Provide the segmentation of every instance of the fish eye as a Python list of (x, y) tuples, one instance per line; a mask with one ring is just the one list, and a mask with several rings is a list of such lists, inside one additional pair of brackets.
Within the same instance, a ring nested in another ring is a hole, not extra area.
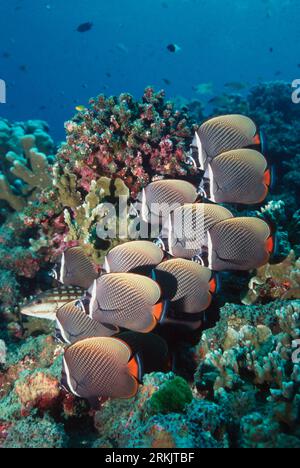
[(41, 299), (37, 299), (36, 302), (36, 304), (41, 304), (42, 302), (42, 300)]

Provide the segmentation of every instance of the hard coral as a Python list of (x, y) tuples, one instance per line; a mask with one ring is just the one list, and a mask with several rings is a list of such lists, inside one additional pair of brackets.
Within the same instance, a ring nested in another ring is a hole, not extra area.
[(132, 196), (136, 196), (139, 191), (148, 184), (154, 175), (182, 176), (187, 175), (190, 169), (185, 163), (185, 153), (188, 149), (193, 136), (193, 124), (184, 112), (176, 111), (170, 102), (164, 102), (164, 92), (155, 93), (152, 88), (146, 88), (142, 101), (136, 102), (130, 94), (123, 94), (118, 97), (106, 98), (102, 95), (90, 101), (91, 108), (78, 114), (72, 121), (66, 123), (67, 141), (61, 148), (58, 154), (58, 163), (63, 173), (76, 175), (78, 189), (87, 192), (92, 181), (102, 176), (113, 178), (120, 177), (130, 190)]
[(259, 301), (265, 302), (280, 299), (300, 299), (300, 260), (296, 258), (295, 254), (292, 250), (288, 257), (282, 262), (278, 264), (268, 264), (258, 269), (256, 273), (256, 276), (251, 279), (249, 285), (249, 291), (243, 301), (244, 304), (252, 304)]
[[(50, 448), (67, 448), (69, 441), (65, 433), (62, 424), (58, 424), (49, 417), (38, 418), (33, 416), (24, 418), (9, 425), (5, 425), (3, 430), (5, 433), (1, 442), (1, 431), (0, 434), (0, 448), (12, 448), (16, 449), (31, 448), (47, 449)], [(0, 431), (2, 426), (0, 421)]]
[(53, 155), (55, 151), (54, 144), (49, 135), (47, 125), (43, 122), (37, 121), (33, 121), (11, 124), (5, 120), (0, 120), (0, 199), (5, 200), (13, 210), (20, 211), (25, 207), (28, 201), (36, 199), (38, 193), (49, 186), (51, 183), (51, 165), (54, 161)]
[[(197, 349), (196, 355), (199, 360), (199, 366), (195, 376), (195, 383), (199, 393), (221, 405), (226, 402), (225, 406), (228, 410), (228, 395), (232, 394), (234, 401), (242, 393), (251, 394), (253, 403), (249, 400), (250, 406), (248, 411), (255, 411), (255, 406), (260, 408), (261, 418), (268, 417), (277, 428), (277, 434), (287, 435), (284, 428), (288, 428), (288, 434), (299, 439), (299, 414), (300, 407), (299, 364), (295, 356), (295, 345), (300, 337), (300, 301), (295, 301), (277, 303), (262, 307), (228, 306), (222, 310), (220, 321), (214, 329), (209, 330), (204, 333)], [(236, 420), (237, 432), (240, 428), (238, 420)]]
[[(188, 384), (180, 378), (180, 386), (184, 386), (184, 390), (181, 394), (180, 405), (174, 408), (171, 401), (164, 401), (161, 407), (165, 414), (149, 414), (152, 398), (161, 391), (165, 393), (166, 389), (172, 389), (172, 395), (176, 391), (174, 387), (179, 378), (172, 373), (167, 374), (157, 373), (144, 376), (144, 385), (140, 387), (139, 393), (133, 400), (125, 401), (108, 401), (103, 404), (101, 409), (95, 414), (95, 425), (100, 437), (94, 444), (95, 448), (111, 447), (112, 442), (114, 447), (123, 448), (188, 448), (197, 447), (202, 448), (221, 447), (226, 445), (223, 429), (223, 423), (221, 415), (216, 411), (217, 405), (211, 405), (196, 399), (191, 404), (191, 390), (187, 391)], [(184, 412), (178, 415), (177, 411)], [(182, 398), (183, 394), (188, 396)]]
[[(195, 169), (186, 162), (186, 155), (192, 140), (195, 126), (184, 111), (176, 111), (170, 102), (164, 102), (164, 92), (155, 93), (152, 88), (146, 88), (142, 101), (136, 101), (128, 93), (117, 97), (106, 98), (102, 95), (90, 101), (90, 109), (78, 113), (73, 120), (66, 123), (67, 140), (58, 151), (54, 174), (53, 188), (44, 195), (40, 207), (33, 206), (27, 213), (27, 221), (30, 226), (41, 225), (48, 240), (48, 250), (52, 258), (71, 245), (81, 245), (97, 264), (101, 263), (108, 249), (115, 245), (97, 235), (97, 223), (104, 228), (102, 220), (106, 210), (101, 208), (105, 202), (111, 203), (119, 210), (119, 196), (136, 199), (138, 193), (156, 176), (181, 177), (194, 174)], [(121, 241), (116, 234), (116, 243)]]

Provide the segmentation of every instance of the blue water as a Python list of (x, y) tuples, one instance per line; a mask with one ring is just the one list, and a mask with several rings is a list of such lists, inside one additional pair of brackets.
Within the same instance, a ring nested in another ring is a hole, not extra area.
[[(169, 97), (180, 95), (188, 99), (200, 97), (193, 88), (199, 83), (213, 82), (215, 94), (221, 93), (224, 83), (231, 81), (245, 81), (251, 84), (263, 80), (283, 79), (290, 81), (299, 77), (300, 9), (299, 0), (161, 0), (0, 0), (0, 77), (6, 81), (8, 87), (7, 104), (0, 106), (0, 115), (11, 120), (42, 118), (49, 122), (52, 134), (57, 140), (64, 137), (63, 122), (73, 116), (75, 105), (86, 104), (89, 98), (102, 92), (109, 95), (127, 91), (139, 97), (145, 86), (151, 84), (158, 88), (166, 88)], [(76, 30), (78, 25), (88, 21), (94, 22), (93, 30), (80, 35)], [(165, 49), (169, 43), (177, 43), (182, 49), (178, 54), (172, 54)], [(166, 86), (163, 79), (169, 79), (171, 84)]]

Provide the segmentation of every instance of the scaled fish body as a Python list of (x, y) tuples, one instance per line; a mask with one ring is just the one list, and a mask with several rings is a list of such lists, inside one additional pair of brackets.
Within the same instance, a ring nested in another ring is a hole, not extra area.
[(173, 180), (161, 180), (150, 183), (142, 192), (142, 217), (143, 221), (148, 222), (151, 220), (153, 222), (159, 222), (160, 218), (165, 219), (166, 216), (180, 206), (186, 203), (194, 203), (198, 197), (197, 189), (189, 182), (181, 180)]
[(206, 196), (206, 198), (216, 203), (224, 203), (255, 204), (261, 203), (267, 196), (271, 182), (271, 174), (265, 157), (257, 151), (250, 149), (241, 149), (227, 152), (215, 157), (209, 164), (203, 180), (201, 186)]
[(168, 358), (168, 349), (166, 344), (160, 337), (151, 334), (141, 335), (137, 333), (126, 332), (114, 337), (91, 338), (75, 343), (67, 349), (64, 356), (62, 382), (63, 386), (77, 396), (88, 400), (95, 404), (99, 398), (130, 398), (135, 396), (144, 373), (166, 370), (166, 362)]
[(57, 312), (60, 308), (66, 304), (71, 301), (76, 301), (80, 300), (84, 293), (83, 289), (76, 287), (65, 287), (63, 286), (58, 288), (50, 290), (40, 294), (30, 301), (21, 307), (21, 314), (32, 317), (50, 320), (55, 321)]
[(66, 286), (76, 286), (84, 289), (88, 289), (99, 275), (96, 271), (94, 266), (91, 260), (85, 253), (81, 247), (74, 247), (68, 249), (63, 253), (57, 266), (53, 272), (55, 279)]
[(102, 323), (109, 324), (135, 331), (146, 333), (152, 330), (163, 318), (165, 314), (167, 304), (161, 300), (162, 293), (158, 284), (148, 277), (131, 273), (113, 273), (104, 275), (94, 282), (93, 286), (89, 291), (91, 295), (90, 310), (90, 317)]
[(73, 301), (63, 306), (58, 310), (56, 318), (56, 338), (65, 343), (70, 344), (89, 338), (98, 337), (112, 336), (120, 332), (119, 328), (111, 325), (105, 325), (93, 320), (87, 315), (80, 302), (76, 301)]
[(202, 203), (197, 204), (186, 204), (178, 209), (170, 216), (169, 221), (163, 228), (161, 236), (166, 250), (174, 257), (178, 258), (191, 259), (199, 254), (203, 255), (207, 250), (208, 241), (207, 232), (217, 223), (226, 219), (233, 218), (232, 213), (224, 207), (212, 204)]
[(206, 171), (208, 163), (217, 156), (227, 151), (261, 145), (260, 135), (259, 137), (257, 127), (255, 124), (250, 118), (240, 115), (225, 115), (208, 120), (202, 124), (196, 133), (192, 146), (192, 148), (197, 148), (198, 156), (196, 163), (201, 170)]
[(199, 313), (205, 310), (210, 306), (212, 299), (212, 295), (216, 290), (216, 283), (211, 271), (195, 262), (183, 259), (171, 259), (160, 264), (155, 270), (155, 276), (156, 280), (161, 287), (165, 297), (169, 299), (171, 303), (171, 307), (176, 309), (181, 313), (190, 314)]
[(111, 250), (106, 257), (104, 266), (107, 273), (115, 273), (138, 272), (151, 269), (159, 264), (163, 260), (164, 254), (160, 248), (153, 243), (148, 241), (132, 241), (119, 245)]
[(214, 226), (208, 233), (209, 240), (208, 245), (208, 267), (213, 270), (217, 271), (234, 270), (246, 271), (256, 269), (268, 263), (270, 257), (273, 252), (275, 243), (270, 228), (266, 222), (257, 218), (233, 218), (221, 222)]
[(124, 398), (132, 398), (137, 392), (141, 375), (141, 366), (138, 357), (133, 356), (130, 348), (126, 343), (121, 340), (116, 338), (103, 337), (101, 338), (92, 338), (77, 342), (67, 349), (64, 356), (62, 383), (64, 387), (75, 395), (79, 397), (91, 400), (101, 397)]

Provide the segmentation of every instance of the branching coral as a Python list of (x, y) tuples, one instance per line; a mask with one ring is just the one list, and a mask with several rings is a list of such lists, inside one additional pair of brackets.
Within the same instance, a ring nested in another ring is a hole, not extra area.
[(300, 395), (299, 363), (294, 354), (295, 350), (294, 344), (300, 339), (300, 301), (292, 301), (273, 304), (259, 309), (253, 306), (249, 307), (227, 306), (222, 312), (220, 321), (215, 328), (204, 333), (197, 349), (197, 355), (199, 359), (199, 367), (195, 377), (196, 387), (201, 394), (206, 396), (221, 404), (227, 394), (237, 395), (241, 391), (256, 394), (256, 406), (261, 408), (260, 421), (264, 416), (270, 419), (270, 424), (275, 424), (277, 429), (274, 445), (281, 432), (286, 435), (284, 428), (288, 428), (289, 434), (295, 437), (299, 437), (298, 427), (299, 423)]
[(53, 142), (47, 132), (48, 130), (47, 126), (44, 122), (36, 121), (31, 121), (24, 123), (9, 124), (8, 121), (0, 120), (0, 198), (8, 203), (13, 210), (20, 211), (25, 207), (28, 201), (36, 199), (38, 193), (42, 190), (47, 188), (51, 183), (51, 166), (55, 160), (53, 155), (55, 151)]
[[(81, 245), (92, 256), (96, 263), (100, 264), (108, 248), (114, 246), (114, 242), (99, 238), (96, 234), (96, 226), (101, 224), (104, 214), (103, 203), (110, 202), (117, 208), (119, 222), (120, 214), (119, 195), (136, 200), (137, 194), (156, 176), (194, 176), (195, 169), (186, 162), (186, 153), (192, 140), (195, 126), (184, 111), (176, 111), (170, 102), (165, 102), (163, 92), (157, 93), (151, 88), (146, 88), (142, 101), (135, 101), (131, 95), (123, 94), (118, 97), (106, 98), (102, 95), (90, 101), (90, 109), (78, 113), (73, 120), (66, 123), (67, 141), (61, 147), (57, 155), (57, 162), (54, 168), (54, 184), (51, 190), (43, 194), (41, 206), (34, 205), (27, 210), (27, 225), (41, 225), (48, 238), (52, 257), (70, 245)], [(119, 237), (115, 235), (115, 242), (120, 242)]]
[[(111, 227), (115, 227), (117, 232), (117, 226), (106, 226), (106, 217), (105, 202), (114, 200), (117, 206), (119, 196), (129, 197), (129, 191), (125, 184), (119, 179), (112, 180), (106, 177), (102, 177), (91, 182), (90, 190), (83, 200), (79, 192), (76, 191), (71, 178), (68, 185), (64, 176), (63, 182), (58, 178), (58, 189), (60, 194), (60, 198), (67, 200), (72, 204), (74, 210), (64, 209), (64, 221), (67, 227), (66, 233), (63, 236), (61, 247), (65, 245), (79, 245), (83, 247), (87, 253), (93, 257), (95, 263), (100, 264), (108, 250), (120, 242), (118, 236), (114, 239), (103, 240), (97, 239), (97, 228), (100, 226), (107, 229)], [(102, 247), (97, 249), (97, 244)], [(119, 217), (123, 215), (119, 212)]]

